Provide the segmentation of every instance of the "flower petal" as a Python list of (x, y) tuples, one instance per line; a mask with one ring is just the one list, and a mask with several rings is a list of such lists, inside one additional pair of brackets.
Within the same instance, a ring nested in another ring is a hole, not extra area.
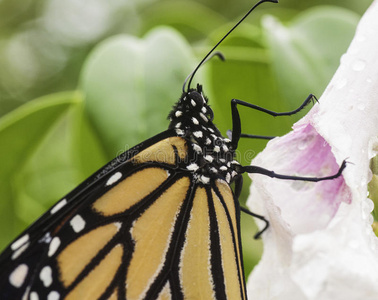
[(262, 175), (252, 174), (253, 183), (248, 204), (251, 210), (268, 218), (271, 226), (263, 235), (264, 251), (262, 259), (249, 278), (248, 283), (248, 292), (252, 299), (323, 299), (378, 299), (378, 242), (371, 228), (371, 217), (372, 203), (367, 197), (367, 184), (370, 178), (369, 161), (376, 153), (378, 146), (378, 4), (376, 0), (361, 20), (354, 38), (346, 54), (342, 57), (340, 66), (317, 105), (301, 120), (293, 126), (293, 131), (283, 137), (272, 140), (264, 151), (255, 158), (253, 164), (287, 175), (312, 176), (320, 177), (335, 174), (341, 162), (346, 158), (350, 162), (340, 177), (336, 179), (317, 183), (298, 181), (272, 179)]

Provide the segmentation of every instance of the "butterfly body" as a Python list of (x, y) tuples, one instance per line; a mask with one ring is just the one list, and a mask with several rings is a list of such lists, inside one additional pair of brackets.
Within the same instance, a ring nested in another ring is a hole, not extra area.
[(122, 154), (89, 178), (49, 210), (6, 249), (0, 257), (0, 299), (69, 299), (246, 299), (242, 261), (239, 225), (239, 205), (229, 185), (239, 176), (239, 163), (234, 160), (234, 152), (229, 139), (223, 137), (213, 123), (213, 113), (202, 92), (202, 86), (185, 91), (169, 115), (170, 123), (168, 130), (149, 139)]

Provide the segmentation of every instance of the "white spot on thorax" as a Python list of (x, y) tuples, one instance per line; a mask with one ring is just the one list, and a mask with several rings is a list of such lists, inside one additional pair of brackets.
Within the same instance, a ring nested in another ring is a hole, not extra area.
[(193, 149), (198, 153), (202, 153), (202, 148), (197, 144), (193, 144)]
[(200, 117), (206, 122), (208, 122), (208, 118), (202, 113), (200, 113)]
[(53, 214), (54, 214), (67, 204), (67, 199), (63, 199), (57, 203), (51, 210), (50, 213)]
[(201, 183), (208, 184), (210, 182), (210, 178), (203, 175), (200, 177), (200, 180), (203, 182)]
[(122, 173), (121, 172), (117, 172), (111, 176), (106, 183), (106, 186), (109, 186), (113, 184), (119, 180), (122, 176)]
[(212, 163), (214, 159), (211, 155), (208, 155), (204, 156), (204, 159), (211, 163), (211, 161)]
[(194, 117), (192, 117), (192, 120), (193, 124), (198, 125), (199, 123), (199, 121)]
[(203, 136), (203, 135), (202, 131), (195, 131), (197, 132), (193, 132), (193, 135), (198, 138), (202, 138)]
[(191, 103), (194, 108), (196, 105), (196, 103), (192, 98)]
[(199, 169), (199, 166), (197, 164), (193, 163), (189, 165), (188, 164), (187, 169), (191, 171), (195, 171)]
[(56, 251), (59, 247), (61, 243), (60, 239), (58, 238), (60, 237), (54, 237), (51, 242), (49, 246), (48, 254), (48, 258), (49, 257), (53, 256), (56, 252)]
[(17, 288), (21, 287), (23, 284), (27, 275), (28, 271), (28, 267), (26, 264), (22, 264), (18, 266), (14, 270), (9, 276), (9, 281), (11, 284), (13, 286)]
[(184, 131), (180, 129), (176, 129), (176, 134), (180, 136), (184, 135)]
[(45, 287), (49, 287), (52, 283), (53, 279), (52, 278), (52, 270), (50, 266), (45, 266), (40, 272), (39, 277)]
[(29, 241), (29, 234), (26, 234), (24, 235), (11, 244), (11, 248), (12, 250), (16, 250)]
[(84, 229), (86, 223), (83, 218), (79, 215), (76, 215), (71, 219), (70, 224), (74, 231), (77, 233)]

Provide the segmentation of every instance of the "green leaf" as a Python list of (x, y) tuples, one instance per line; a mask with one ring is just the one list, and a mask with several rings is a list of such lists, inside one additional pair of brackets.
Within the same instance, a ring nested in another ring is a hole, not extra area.
[(73, 92), (50, 95), (30, 102), (3, 117), (0, 121), (0, 139), (2, 143), (0, 147), (0, 154), (3, 159), (0, 174), (0, 189), (2, 197), (0, 204), (0, 224), (2, 231), (0, 238), (0, 249), (7, 244), (12, 238), (44, 212), (54, 203), (105, 162), (101, 149), (90, 130), (82, 114), (83, 109), (81, 93)]
[(184, 80), (192, 68), (193, 57), (189, 46), (178, 32), (164, 27), (155, 29), (146, 35), (144, 39), (138, 39), (132, 36), (120, 35), (107, 40), (98, 46), (89, 57), (87, 61), (81, 76), (81, 84), (86, 96), (86, 109), (92, 123), (105, 148), (109, 158), (115, 156), (117, 151), (123, 151), (156, 134), (167, 129), (168, 125), (167, 116), (171, 108), (181, 94), (181, 88)]
[(263, 22), (267, 43), (272, 56), (272, 65), (275, 71), (276, 79), (285, 98), (293, 107), (312, 93), (320, 96), (336, 70), (339, 64), (340, 57), (346, 50), (352, 38), (359, 19), (358, 15), (348, 10), (335, 7), (325, 6), (307, 10), (299, 15), (287, 26), (283, 25), (274, 17), (266, 17)]

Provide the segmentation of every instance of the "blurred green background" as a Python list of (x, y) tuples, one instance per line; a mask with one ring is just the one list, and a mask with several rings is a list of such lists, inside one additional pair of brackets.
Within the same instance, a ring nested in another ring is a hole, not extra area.
[[(108, 161), (139, 142), (166, 129), (168, 124), (166, 117), (175, 101), (180, 97), (182, 85), (186, 77), (207, 52), (256, 1), (185, 0), (65, 0), (1, 0), (0, 5), (0, 230), (0, 250), (55, 202)], [(194, 81), (202, 83), (215, 113), (215, 122), (224, 134), (231, 127), (230, 99), (237, 98), (277, 111), (293, 110), (311, 93), (320, 96), (338, 66), (340, 57), (346, 50), (353, 36), (358, 21), (372, 0), (318, 1), (281, 0), (279, 4), (266, 3), (259, 7), (218, 49), (226, 56), (226, 63), (215, 58), (198, 72)], [(300, 116), (277, 119), (242, 108), (241, 113), (243, 131), (251, 134), (283, 135)], [(254, 241), (252, 237), (257, 230), (251, 217), (242, 216), (242, 234), (246, 274), (258, 262), (262, 249), (261, 241)], [(265, 141), (241, 140), (237, 155), (239, 161), (246, 165), (265, 146)], [(245, 177), (245, 185), (240, 202), (244, 203), (248, 195), (249, 178)]]

